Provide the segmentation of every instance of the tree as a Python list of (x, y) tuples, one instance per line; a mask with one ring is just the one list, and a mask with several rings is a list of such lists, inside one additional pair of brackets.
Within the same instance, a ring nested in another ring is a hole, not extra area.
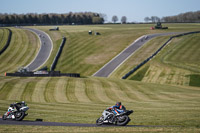
[(95, 24), (102, 24), (103, 22), (103, 18), (97, 17), (92, 17), (92, 23)]
[(160, 22), (160, 18), (156, 16), (151, 16), (151, 19), (153, 23), (158, 22)]
[(121, 21), (122, 24), (125, 24), (127, 21), (127, 17), (126, 16), (122, 16)]
[(107, 21), (107, 15), (105, 14), (100, 13), (99, 15), (102, 19), (103, 17), (103, 22)]
[(144, 21), (147, 22), (151, 21), (151, 18), (147, 17), (146, 18), (145, 16)]
[(85, 12), (75, 13), (69, 12), (71, 13), (61, 14), (52, 13), (48, 14), (35, 14), (31, 13), (27, 14), (1, 14), (0, 12), (0, 24), (73, 24), (71, 23), (78, 24), (101, 24), (105, 21), (104, 20), (103, 16), (107, 16), (105, 15), (101, 15), (97, 13), (89, 12)]
[(115, 24), (118, 20), (118, 18), (115, 14), (112, 18), (112, 20)]

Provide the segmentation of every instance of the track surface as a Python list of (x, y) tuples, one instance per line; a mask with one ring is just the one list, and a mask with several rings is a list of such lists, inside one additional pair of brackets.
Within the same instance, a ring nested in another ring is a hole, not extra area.
[(35, 70), (44, 64), (48, 59), (50, 55), (53, 48), (53, 44), (52, 41), (48, 35), (49, 34), (47, 34), (44, 32), (36, 29), (26, 28), (22, 28), (28, 30), (35, 33), (38, 36), (40, 40), (40, 49), (37, 55), (33, 61), (29, 64), (30, 65), (25, 66), (29, 68), (29, 71), (33, 71)]
[[(66, 126), (70, 127), (68, 126), (83, 127), (116, 127), (116, 125), (106, 125), (98, 126), (95, 124), (89, 124), (73, 123), (69, 123), (53, 122), (47, 122), (31, 121), (25, 120), (21, 121), (7, 120), (2, 120), (0, 117), (0, 125), (25, 125), (40, 126)], [(177, 126), (170, 126), (154, 125), (128, 125), (125, 127), (179, 127)]]
[(152, 39), (153, 38), (160, 36), (165, 36), (177, 34), (182, 33), (180, 32), (171, 32), (169, 33), (161, 33), (157, 34), (145, 35), (139, 38), (135, 41), (128, 47), (115, 57), (109, 62), (103, 66), (100, 70), (96, 72), (93, 76), (100, 77), (109, 77), (110, 74), (116, 69), (124, 62), (138, 49), (148, 41)]

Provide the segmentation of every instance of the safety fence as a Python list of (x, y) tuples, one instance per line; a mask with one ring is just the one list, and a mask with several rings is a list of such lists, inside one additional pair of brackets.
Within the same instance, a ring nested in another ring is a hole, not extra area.
[(59, 58), (62, 52), (62, 50), (66, 41), (66, 37), (63, 37), (61, 44), (57, 53), (51, 66), (50, 71), (54, 71), (55, 68), (57, 64)]
[(73, 77), (80, 77), (80, 74), (76, 73), (60, 73), (60, 71), (47, 71), (49, 72), (44, 72), (46, 73), (42, 74), (43, 73), (37, 74), (33, 72), (19, 73), (21, 72), (9, 73), (5, 73), (5, 76), (9, 76), (20, 77), (58, 77), (62, 76)]
[(0, 51), (0, 55), (7, 49), (10, 43), (12, 35), (12, 31), (10, 29), (6, 28), (3, 29), (7, 29), (9, 32), (8, 39), (6, 43), (2, 49)]
[(141, 63), (135, 67), (130, 71), (122, 77), (122, 79), (126, 79), (132, 74), (145, 64), (160, 52), (173, 38), (179, 37), (191, 34), (200, 33), (200, 31), (195, 31), (193, 32), (189, 32), (176, 35), (169, 38), (157, 51)]

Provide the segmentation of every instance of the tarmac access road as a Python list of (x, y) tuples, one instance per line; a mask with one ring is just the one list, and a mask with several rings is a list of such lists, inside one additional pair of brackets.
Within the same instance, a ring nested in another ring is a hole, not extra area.
[(142, 36), (136, 40), (130, 45), (120, 53), (116, 56), (110, 61), (106, 64), (99, 70), (94, 74), (93, 75), (93, 76), (100, 77), (109, 77), (109, 75), (113, 72), (122, 64), (137, 50), (147, 42), (151, 40), (153, 38), (161, 36), (166, 36), (178, 34), (182, 33), (184, 32), (172, 32), (168, 33), (164, 33), (152, 34)]
[[(10, 120), (12, 119), (8, 120), (2, 120), (0, 117), (0, 125), (25, 125), (40, 126), (64, 126), (73, 127), (71, 126), (76, 127), (113, 127), (117, 125), (107, 125), (109, 124), (105, 125), (107, 124), (99, 126), (95, 125), (97, 124), (92, 124), (76, 123), (69, 123), (53, 122), (48, 122), (36, 121), (32, 121), (26, 120), (20, 121)], [(126, 127), (181, 127), (179, 126), (161, 125), (126, 125)]]
[(53, 43), (51, 39), (48, 34), (40, 30), (36, 29), (29, 28), (25, 28), (21, 27), (23, 29), (28, 30), (36, 34), (40, 40), (40, 48), (38, 53), (31, 63), (26, 66), (25, 68), (28, 68), (29, 71), (34, 71), (36, 70), (46, 62), (49, 58), (53, 48)]

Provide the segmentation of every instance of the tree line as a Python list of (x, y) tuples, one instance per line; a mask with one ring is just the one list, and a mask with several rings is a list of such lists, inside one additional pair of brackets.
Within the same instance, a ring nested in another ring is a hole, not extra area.
[(104, 19), (102, 14), (90, 12), (85, 12), (75, 13), (69, 12), (71, 13), (59, 14), (53, 13), (45, 14), (47, 13), (41, 14), (34, 13), (22, 14), (10, 14), (4, 13), (6, 14), (0, 14), (0, 24), (14, 24), (18, 25), (29, 24), (100, 24), (104, 23)]
[(177, 23), (189, 23), (200, 22), (200, 11), (195, 11), (197, 12), (190, 12), (182, 13), (178, 15), (172, 16), (168, 16), (160, 18), (156, 16), (146, 17), (144, 19), (145, 22), (151, 22), (153, 23), (158, 22), (162, 22)]
[(164, 22), (181, 22), (185, 23), (190, 22), (200, 22), (200, 11), (195, 11), (197, 12), (190, 12), (182, 13), (178, 15), (174, 16), (170, 16), (164, 17), (162, 18)]

